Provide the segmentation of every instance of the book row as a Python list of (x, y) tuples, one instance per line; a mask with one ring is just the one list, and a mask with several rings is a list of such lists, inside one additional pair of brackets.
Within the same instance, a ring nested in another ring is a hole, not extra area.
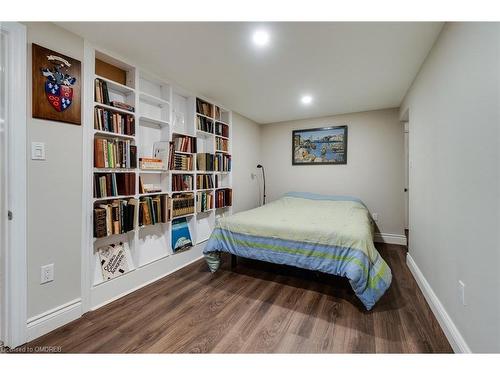
[(94, 198), (103, 198), (124, 195), (135, 195), (135, 173), (94, 173)]
[(224, 137), (229, 138), (229, 126), (225, 124), (218, 122), (216, 122), (215, 125), (215, 135), (216, 135)]
[(219, 153), (215, 153), (217, 154), (214, 157), (214, 170), (216, 171), (220, 171), (227, 172), (231, 171), (231, 155)]
[(109, 236), (115, 234), (120, 234), (125, 233), (134, 229), (135, 217), (137, 211), (138, 201), (133, 198), (126, 200), (115, 200), (109, 203), (100, 204), (94, 207), (94, 237), (99, 238)]
[(182, 191), (193, 190), (193, 177), (192, 175), (180, 174), (172, 174), (172, 191)]
[(193, 164), (193, 155), (178, 154), (174, 152), (169, 155), (169, 169), (174, 170), (189, 171), (193, 170), (194, 165)]
[(138, 221), (140, 227), (148, 225), (154, 225), (158, 223), (167, 223), (170, 219), (170, 198), (165, 195), (158, 195), (160, 196), (148, 197), (142, 197), (140, 201)]
[(216, 190), (215, 195), (215, 207), (217, 208), (221, 208), (225, 207), (232, 206), (232, 189), (219, 189), (221, 190)]
[(94, 107), (94, 129), (102, 131), (118, 133), (120, 134), (134, 136), (135, 132), (134, 116), (126, 114), (123, 114), (99, 107)]
[(213, 207), (213, 193), (211, 192), (197, 192), (196, 201), (196, 212), (204, 212), (212, 209)]
[(212, 176), (208, 174), (202, 174), (196, 176), (196, 183), (197, 189), (210, 189), (214, 188), (214, 185)]
[(213, 117), (214, 113), (213, 112), (213, 105), (201, 99), (197, 98), (196, 101), (196, 109), (197, 113), (201, 114), (208, 117)]
[(213, 171), (214, 169), (214, 155), (209, 153), (199, 153), (196, 155), (197, 161), (197, 170), (202, 171)]
[(223, 138), (216, 137), (216, 149), (217, 151), (221, 151), (228, 152), (228, 140)]
[(205, 132), (212, 133), (214, 132), (214, 125), (213, 121), (205, 117), (197, 116), (197, 129)]
[(184, 152), (189, 153), (196, 153), (196, 138), (187, 136), (183, 136), (175, 135), (174, 133), (173, 139), (174, 147), (174, 151)]
[(134, 113), (135, 108), (129, 104), (114, 100), (110, 100), (109, 92), (107, 82), (103, 80), (99, 79), (95, 79), (95, 96), (94, 100), (99, 103), (111, 106), (129, 111)]
[(194, 213), (195, 208), (194, 195), (192, 194), (187, 194), (175, 194), (172, 199), (172, 205), (171, 203), (172, 211), (172, 217), (186, 215)]
[(137, 149), (135, 145), (132, 145), (130, 140), (123, 140), (99, 138), (94, 138), (94, 166), (97, 168), (137, 168)]

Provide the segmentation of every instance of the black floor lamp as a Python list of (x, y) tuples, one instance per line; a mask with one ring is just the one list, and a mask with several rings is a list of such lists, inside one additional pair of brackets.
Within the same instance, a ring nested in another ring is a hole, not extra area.
[(266, 202), (266, 191), (265, 174), (264, 167), (260, 164), (258, 164), (257, 167), (258, 168), (262, 169), (263, 181), (263, 204), (267, 203)]

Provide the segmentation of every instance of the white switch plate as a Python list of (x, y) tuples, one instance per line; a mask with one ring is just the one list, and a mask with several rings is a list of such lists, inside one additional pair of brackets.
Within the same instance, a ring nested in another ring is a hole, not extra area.
[(54, 264), (49, 264), (41, 267), (41, 284), (44, 284), (50, 282), (54, 280)]
[(41, 142), (32, 142), (31, 147), (31, 156), (32, 160), (45, 160), (45, 143)]

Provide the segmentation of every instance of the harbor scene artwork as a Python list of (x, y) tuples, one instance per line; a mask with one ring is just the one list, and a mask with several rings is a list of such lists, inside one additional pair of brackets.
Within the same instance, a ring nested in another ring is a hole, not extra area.
[(331, 164), (347, 164), (347, 126), (336, 126), (330, 127), (299, 130), (294, 130), (292, 134), (292, 165)]

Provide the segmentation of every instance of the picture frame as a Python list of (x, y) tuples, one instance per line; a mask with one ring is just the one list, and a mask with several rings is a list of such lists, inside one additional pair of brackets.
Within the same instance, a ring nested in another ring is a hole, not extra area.
[(81, 62), (68, 56), (67, 56), (33, 43), (32, 46), (32, 117), (47, 120), (69, 123), (76, 125), (81, 125)]
[(341, 126), (335, 126), (296, 130), (292, 130), (292, 165), (338, 165), (347, 164), (348, 128), (346, 124)]

